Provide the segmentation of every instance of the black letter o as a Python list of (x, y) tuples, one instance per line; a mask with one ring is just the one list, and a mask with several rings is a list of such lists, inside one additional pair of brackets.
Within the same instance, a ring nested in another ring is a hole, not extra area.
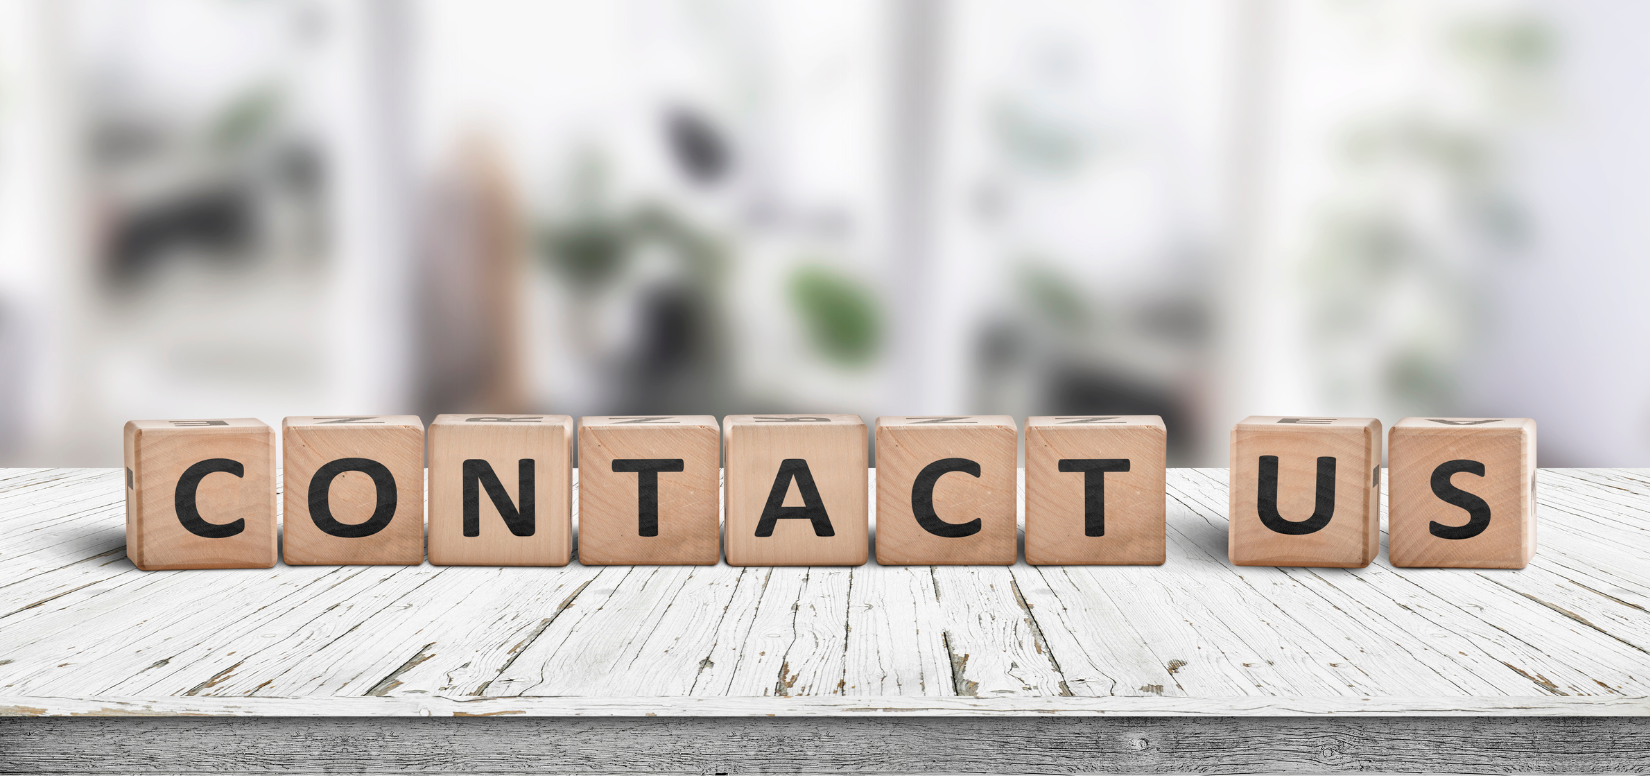
[[(388, 525), (397, 510), (398, 496), (394, 477), (384, 465), (374, 460), (362, 458), (344, 458), (332, 461), (319, 468), (310, 483), (308, 497), (311, 519), (324, 533), (341, 538), (360, 538), (370, 536), (380, 531)], [(332, 514), (329, 501), (330, 486), (336, 477), (347, 471), (363, 472), (372, 478), (376, 489), (376, 509), (369, 519), (359, 524), (347, 524), (337, 521)]]

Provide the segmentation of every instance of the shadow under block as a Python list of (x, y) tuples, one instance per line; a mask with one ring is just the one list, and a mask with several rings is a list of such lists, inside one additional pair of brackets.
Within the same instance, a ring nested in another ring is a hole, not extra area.
[(327, 416), (284, 418), (282, 429), (284, 497), (283, 503), (284, 561), (290, 565), (420, 565), (424, 558), (424, 428), (418, 416)]
[(565, 415), (453, 415), (439, 415), (429, 426), (428, 555), (432, 565), (565, 566), (571, 560), (572, 418)]
[(722, 421), (725, 450), (725, 549), (729, 566), (858, 566), (868, 560), (868, 431), (858, 415), (729, 415)]
[(269, 568), (275, 565), (277, 554), (275, 439), (273, 428), (255, 419), (136, 420), (125, 424), (124, 439), (127, 556), (141, 570), (236, 568)]
[(1027, 418), (1025, 436), (1025, 560), (1032, 565), (1160, 565), (1165, 562), (1166, 468), (1166, 428), (1160, 416), (1064, 416)]
[(1358, 418), (1256, 417), (1239, 422), (1232, 431), (1229, 491), (1229, 557), (1235, 566), (1364, 567), (1379, 553), (1379, 469), (1381, 458), (1381, 425), (1377, 419)]
[(885, 417), (877, 419), (877, 560), (880, 565), (1012, 565), (1017, 558), (1016, 489), (1019, 430), (1011, 416), (974, 416)]
[(1524, 568), (1536, 551), (1535, 478), (1536, 470), (1536, 423), (1528, 418), (1407, 418), (1394, 425), (1389, 434), (1389, 560), (1398, 567)]
[(715, 565), (721, 558), (719, 499), (721, 441), (719, 424), (713, 416), (601, 416), (581, 418), (579, 428), (580, 470), (579, 561), (587, 565)]

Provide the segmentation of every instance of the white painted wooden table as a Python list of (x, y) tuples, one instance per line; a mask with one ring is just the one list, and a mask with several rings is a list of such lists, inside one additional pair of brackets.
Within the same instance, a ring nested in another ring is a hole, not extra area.
[(263, 570), (140, 572), (125, 559), (122, 479), (119, 470), (0, 469), (0, 771), (398, 770), (403, 771), (1021, 771), (1642, 770), (1650, 766), (1650, 471), (1545, 469), (1539, 476), (1540, 552), (1525, 571), (1397, 570), (1384, 559), (1362, 570), (1237, 568), (1226, 562), (1225, 470), (1170, 471), (1168, 563), (1163, 567), (888, 567), (828, 568), (612, 567), (601, 568), (285, 567)]

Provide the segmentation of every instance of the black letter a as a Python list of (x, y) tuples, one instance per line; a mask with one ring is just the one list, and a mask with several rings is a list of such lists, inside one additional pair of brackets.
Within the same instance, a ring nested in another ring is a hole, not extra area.
[[(784, 459), (781, 465), (755, 532), (756, 537), (771, 537), (778, 519), (809, 519), (817, 536), (824, 537), (834, 536), (834, 531), (805, 459)], [(786, 507), (782, 505), (793, 478), (805, 504), (800, 507)]]

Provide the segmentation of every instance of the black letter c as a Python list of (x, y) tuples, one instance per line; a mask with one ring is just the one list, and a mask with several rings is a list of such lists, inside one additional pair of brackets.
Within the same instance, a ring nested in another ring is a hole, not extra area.
[(238, 478), (244, 477), (244, 467), (239, 461), (222, 458), (214, 458), (198, 462), (187, 468), (178, 481), (175, 491), (174, 505), (176, 513), (182, 525), (193, 534), (206, 538), (228, 538), (241, 533), (245, 527), (245, 519), (239, 518), (228, 523), (218, 524), (207, 522), (198, 511), (197, 492), (200, 481), (207, 475), (213, 473), (228, 473)]
[(938, 517), (933, 505), (933, 491), (940, 476), (949, 472), (963, 472), (977, 478), (981, 475), (981, 467), (976, 461), (960, 458), (949, 458), (930, 463), (917, 476), (912, 488), (912, 508), (918, 522), (928, 533), (947, 538), (961, 538), (977, 534), (982, 528), (981, 518), (976, 518), (968, 522), (955, 524), (946, 522)]

